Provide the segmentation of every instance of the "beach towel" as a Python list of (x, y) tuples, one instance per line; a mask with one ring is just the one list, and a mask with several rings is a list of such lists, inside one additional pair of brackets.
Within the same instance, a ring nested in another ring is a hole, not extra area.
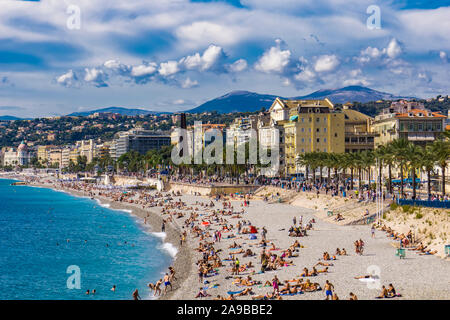
[(228, 291), (227, 294), (231, 295), (232, 294), (234, 295), (237, 294), (241, 293), (245, 290), (243, 289), (239, 291)]
[(296, 293), (287, 293), (281, 294), (279, 295), (286, 296), (286, 295), (293, 296), (299, 294), (304, 294), (302, 293), (304, 292), (300, 291)]
[(254, 234), (251, 234), (249, 237), (250, 240), (256, 240), (257, 238), (258, 237)]

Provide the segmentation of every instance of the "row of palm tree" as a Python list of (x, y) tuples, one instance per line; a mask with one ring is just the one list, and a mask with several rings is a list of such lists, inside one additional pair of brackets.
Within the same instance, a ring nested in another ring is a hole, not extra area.
[[(350, 153), (335, 153), (315, 152), (300, 154), (297, 158), (297, 164), (306, 168), (306, 177), (309, 177), (309, 171), (312, 170), (312, 177), (313, 181), (317, 181), (316, 176), (316, 171), (319, 170), (319, 180), (323, 182), (323, 170), (326, 169), (328, 173), (328, 182), (334, 181), (337, 187), (341, 181), (340, 170), (342, 174), (350, 173), (350, 188), (353, 189), (353, 180), (355, 172), (358, 176), (359, 188), (362, 189), (362, 174), (366, 173), (370, 183), (372, 170), (376, 164), (380, 173), (383, 168), (388, 168), (388, 175), (387, 188), (388, 192), (392, 194), (393, 190), (392, 177), (392, 170), (394, 167), (399, 169), (400, 175), (400, 194), (404, 195), (404, 178), (409, 171), (411, 174), (412, 182), (413, 198), (416, 198), (416, 188), (417, 190), (416, 178), (418, 172), (426, 172), (428, 184), (428, 195), (431, 196), (431, 177), (434, 170), (435, 166), (440, 166), (442, 174), (442, 194), (445, 195), (445, 172), (450, 156), (450, 143), (447, 133), (444, 137), (424, 146), (418, 145), (403, 139), (395, 140), (385, 145), (380, 146), (372, 151), (368, 150), (360, 152)], [(378, 184), (382, 189), (382, 179), (380, 174)], [(331, 171), (335, 173), (332, 181), (331, 177)]]

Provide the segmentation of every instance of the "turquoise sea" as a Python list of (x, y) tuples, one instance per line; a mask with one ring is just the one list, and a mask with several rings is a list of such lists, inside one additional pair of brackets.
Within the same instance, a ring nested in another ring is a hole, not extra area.
[[(99, 202), (86, 198), (75, 197), (65, 193), (49, 189), (26, 186), (11, 186), (12, 180), (0, 179), (0, 300), (9, 299), (131, 299), (132, 292), (137, 288), (143, 299), (151, 298), (146, 284), (158, 280), (167, 269), (173, 258), (165, 248), (161, 238), (153, 235), (134, 217), (125, 211), (112, 210), (102, 206)], [(96, 290), (95, 295), (86, 295), (86, 290)], [(115, 293), (110, 289), (116, 285)], [(76, 289), (78, 282), (81, 289)]]

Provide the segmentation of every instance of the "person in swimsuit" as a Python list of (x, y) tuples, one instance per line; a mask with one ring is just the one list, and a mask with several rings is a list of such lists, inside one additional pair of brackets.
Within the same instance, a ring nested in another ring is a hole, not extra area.
[(164, 277), (164, 283), (165, 287), (164, 292), (165, 295), (167, 291), (167, 287), (170, 286), (171, 290), (173, 290), (172, 285), (170, 281), (170, 277), (167, 272)]
[(276, 275), (275, 276), (272, 280), (273, 290), (273, 294), (278, 293), (279, 293), (279, 281)]
[(333, 294), (332, 290), (334, 289), (333, 283), (332, 285), (327, 279), (326, 282), (324, 286), (325, 291), (326, 295), (326, 299), (324, 300), (329, 300), (329, 297), (333, 298)]
[(136, 290), (132, 293), (133, 300), (140, 300), (141, 298), (138, 292), (138, 289), (134, 289)]

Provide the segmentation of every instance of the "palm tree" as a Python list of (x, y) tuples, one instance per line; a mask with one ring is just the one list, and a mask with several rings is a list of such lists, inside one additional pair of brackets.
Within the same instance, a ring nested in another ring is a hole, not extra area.
[(411, 143), (409, 143), (405, 151), (406, 155), (410, 167), (412, 171), (413, 196), (413, 199), (416, 199), (416, 169), (420, 169), (421, 167), (420, 160), (420, 156), (422, 149), (422, 148), (415, 144)]
[(450, 155), (450, 141), (436, 140), (431, 146), (432, 151), (436, 157), (437, 164), (441, 167), (442, 175), (442, 195), (445, 196), (445, 172), (447, 164), (448, 159), (449, 161)]
[(359, 159), (361, 167), (362, 170), (366, 170), (368, 174), (368, 184), (370, 188), (371, 172), (371, 168), (374, 163), (374, 159), (373, 152), (371, 151), (365, 150), (360, 153), (360, 159)]
[(354, 185), (353, 179), (354, 177), (354, 170), (356, 167), (356, 153), (346, 153), (345, 156), (345, 161), (348, 167), (349, 169), (350, 167), (350, 179), (351, 179), (350, 183), (350, 187), (353, 191)]
[(380, 194), (382, 190), (382, 173), (381, 175), (383, 165), (384, 163), (385, 156), (387, 152), (388, 151), (386, 146), (382, 145), (381, 145), (374, 151), (374, 155), (377, 160), (378, 164), (379, 176), (378, 178), (379, 190)]
[(393, 154), (395, 155), (398, 165), (400, 168), (400, 197), (403, 197), (404, 191), (403, 171), (408, 161), (408, 159), (406, 155), (406, 150), (408, 146), (409, 142), (407, 140), (403, 139), (397, 139), (393, 141), (392, 140), (391, 146), (393, 150)]
[(431, 173), (433, 170), (437, 159), (431, 147), (431, 145), (429, 145), (424, 148), (422, 148), (419, 159), (420, 166), (427, 172), (427, 188), (428, 200), (432, 199), (431, 198)]
[(392, 194), (393, 190), (392, 189), (392, 166), (394, 165), (395, 159), (395, 153), (391, 143), (385, 145), (385, 152), (383, 157), (383, 161), (388, 167), (388, 189), (390, 194)]

